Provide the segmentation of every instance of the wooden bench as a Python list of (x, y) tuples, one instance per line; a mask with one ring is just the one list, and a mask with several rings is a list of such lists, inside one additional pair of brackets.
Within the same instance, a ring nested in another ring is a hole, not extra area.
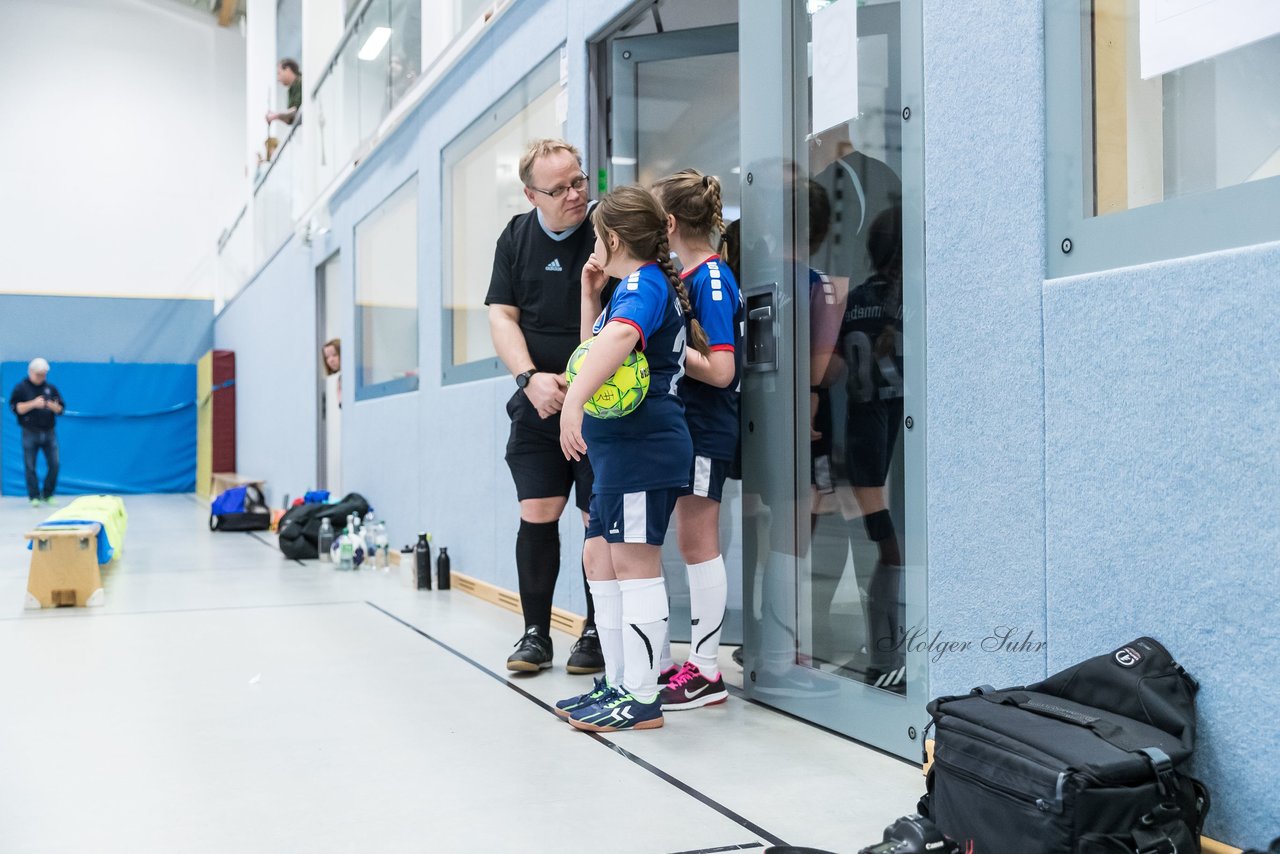
[(84, 525), (72, 525), (40, 528), (27, 532), (23, 537), (33, 543), (26, 604), (27, 609), (64, 606), (84, 607), (102, 605), (103, 591), (98, 558), (97, 538), (102, 527), (96, 523)]

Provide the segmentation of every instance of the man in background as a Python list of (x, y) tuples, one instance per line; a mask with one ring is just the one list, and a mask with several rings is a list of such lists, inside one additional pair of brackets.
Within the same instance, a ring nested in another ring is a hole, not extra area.
[(302, 101), (302, 88), (300, 70), (297, 61), (288, 57), (280, 61), (277, 71), (277, 81), (288, 89), (287, 108), (284, 112), (269, 111), (266, 115), (266, 120), (269, 124), (273, 121), (280, 121), (290, 125), (296, 124)]
[[(36, 358), (29, 363), (27, 377), (16, 385), (10, 396), (10, 408), (17, 416), (22, 432), (22, 444), (26, 486), (31, 505), (36, 508), (42, 504), (56, 504), (54, 496), (59, 470), (59, 454), (55, 431), (56, 417), (64, 412), (64, 403), (56, 387), (47, 382), (50, 365), (44, 358)], [(38, 482), (36, 468), (37, 452), (44, 451), (47, 470), (42, 491)]]

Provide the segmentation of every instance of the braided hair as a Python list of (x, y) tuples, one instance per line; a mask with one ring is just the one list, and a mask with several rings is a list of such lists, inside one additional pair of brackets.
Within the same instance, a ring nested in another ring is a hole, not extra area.
[[(598, 235), (612, 234), (617, 236), (630, 255), (638, 259), (654, 261), (675, 290), (682, 311), (689, 324), (689, 344), (705, 357), (710, 352), (705, 332), (693, 313), (689, 296), (671, 260), (669, 242), (666, 229), (666, 215), (653, 194), (641, 187), (632, 185), (618, 188), (607, 194), (596, 206), (591, 217)], [(611, 254), (606, 240), (606, 262)]]
[(723, 214), (722, 191), (719, 180), (714, 175), (705, 175), (691, 167), (661, 179), (654, 184), (654, 191), (666, 211), (675, 218), (677, 228), (682, 235), (692, 239), (703, 239), (716, 248), (723, 258), (729, 251)]

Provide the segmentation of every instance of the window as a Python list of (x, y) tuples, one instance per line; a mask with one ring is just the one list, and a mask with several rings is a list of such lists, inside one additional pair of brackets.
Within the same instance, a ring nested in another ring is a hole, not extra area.
[(444, 149), (442, 185), (445, 191), (444, 275), (442, 293), (444, 317), (444, 382), (449, 383), (500, 375), (503, 369), (496, 357), (488, 326), (488, 310), (484, 303), (490, 281), (495, 242), (512, 216), (531, 210), (518, 175), (519, 160), (531, 139), (563, 136), (563, 124), (557, 114), (556, 100), (559, 96), (558, 53), (538, 67)]
[(1236, 0), (1222, 0), (1190, 6), (1177, 0), (1051, 0), (1047, 22), (1048, 114), (1049, 274), (1067, 275), (1280, 239), (1280, 217), (1264, 213), (1280, 204), (1280, 103), (1272, 96), (1280, 87), (1280, 35), (1257, 40), (1259, 22), (1240, 21)]
[(418, 389), (418, 228), (418, 182), (415, 176), (394, 192), (355, 228), (355, 312), (357, 400)]

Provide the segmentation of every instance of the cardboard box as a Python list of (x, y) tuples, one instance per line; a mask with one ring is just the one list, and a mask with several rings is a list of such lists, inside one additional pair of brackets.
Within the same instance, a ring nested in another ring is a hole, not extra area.
[(103, 603), (103, 591), (100, 571), (97, 559), (97, 537), (101, 526), (96, 524), (43, 528), (28, 532), (24, 536), (33, 543), (32, 548), (26, 607), (30, 609), (63, 606), (97, 606)]

